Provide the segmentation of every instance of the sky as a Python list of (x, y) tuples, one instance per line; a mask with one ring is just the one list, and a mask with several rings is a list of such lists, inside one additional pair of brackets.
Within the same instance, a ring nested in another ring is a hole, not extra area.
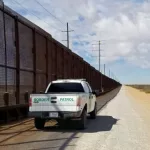
[(4, 0), (5, 5), (9, 6), (11, 8), (28, 19), (48, 32), (57, 40), (63, 44), (67, 46), (67, 42), (61, 40), (66, 40), (66, 33), (61, 31), (66, 31), (66, 23), (69, 22), (69, 29), (74, 31), (69, 33), (70, 37), (70, 47), (72, 51), (83, 57), (85, 61), (86, 61), (97, 69), (99, 68), (98, 48), (98, 42), (100, 39), (101, 43), (100, 47), (101, 49), (101, 70), (104, 74), (104, 64), (106, 64), (105, 74), (109, 77), (109, 70), (118, 81), (124, 84), (150, 84), (150, 32), (149, 34), (150, 26), (150, 0)]

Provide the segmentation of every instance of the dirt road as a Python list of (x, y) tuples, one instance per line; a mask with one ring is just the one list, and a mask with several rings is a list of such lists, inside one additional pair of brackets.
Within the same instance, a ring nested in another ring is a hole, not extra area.
[(115, 98), (113, 98), (118, 91), (116, 90), (109, 93), (99, 98), (98, 102), (98, 106), (101, 107), (107, 102), (111, 99), (113, 99), (103, 107), (99, 112), (96, 120), (88, 119), (88, 127), (86, 130), (82, 131), (75, 130), (69, 127), (66, 129), (61, 129), (56, 126), (54, 121), (47, 123), (45, 130), (41, 131), (36, 130), (33, 125), (33, 120), (27, 120), (18, 124), (9, 125), (0, 127), (0, 149), (3, 150), (45, 150), (54, 149), (81, 150), (100, 150), (150, 150), (150, 104), (150, 100), (146, 97), (142, 99), (138, 94), (142, 94), (138, 91), (128, 87), (123, 87), (118, 94)]

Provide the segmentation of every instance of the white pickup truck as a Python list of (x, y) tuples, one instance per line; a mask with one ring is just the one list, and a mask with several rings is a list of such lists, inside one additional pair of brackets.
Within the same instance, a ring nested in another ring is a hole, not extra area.
[(29, 104), (29, 116), (34, 118), (35, 128), (40, 129), (44, 128), (44, 127), (46, 120), (55, 119), (58, 123), (60, 125), (64, 124), (67, 120), (72, 120), (77, 119), (78, 124), (80, 129), (82, 129), (86, 128), (87, 113), (91, 115), (89, 116), (94, 119), (96, 118), (97, 111), (96, 98), (96, 94), (91, 88), (88, 82), (87, 83), (85, 79), (62, 79), (64, 80), (59, 80), (53, 81), (49, 84), (44, 94), (32, 94), (30, 95)]

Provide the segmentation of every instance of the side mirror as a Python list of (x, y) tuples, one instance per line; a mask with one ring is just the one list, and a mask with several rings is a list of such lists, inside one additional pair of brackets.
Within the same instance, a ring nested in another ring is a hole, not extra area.
[(92, 93), (93, 94), (97, 97), (100, 96), (100, 91), (98, 90), (93, 90)]
[(92, 91), (92, 94), (96, 95), (97, 97), (97, 95), (96, 91)]

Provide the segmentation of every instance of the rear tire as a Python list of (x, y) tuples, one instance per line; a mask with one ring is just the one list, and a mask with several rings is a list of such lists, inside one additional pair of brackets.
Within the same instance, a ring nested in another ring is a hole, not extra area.
[(43, 129), (46, 121), (45, 119), (37, 118), (35, 118), (34, 121), (35, 127), (38, 129)]
[(90, 114), (91, 119), (96, 119), (97, 111), (97, 106), (95, 102), (95, 106), (94, 109)]
[(81, 120), (79, 122), (79, 129), (81, 129), (82, 130), (87, 128), (87, 111), (84, 109), (81, 115)]

